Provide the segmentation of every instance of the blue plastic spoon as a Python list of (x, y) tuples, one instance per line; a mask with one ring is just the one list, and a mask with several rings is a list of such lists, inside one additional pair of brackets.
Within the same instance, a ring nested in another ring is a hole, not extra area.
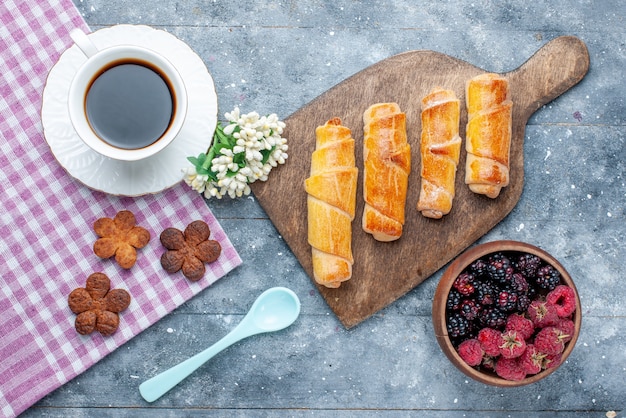
[(240, 323), (227, 335), (210, 347), (190, 358), (142, 383), (139, 387), (140, 394), (146, 401), (151, 402), (155, 401), (175, 386), (211, 358), (229, 346), (247, 337), (257, 334), (282, 330), (292, 324), (300, 314), (300, 302), (295, 292), (283, 287), (274, 287), (263, 292), (255, 301), (249, 311)]

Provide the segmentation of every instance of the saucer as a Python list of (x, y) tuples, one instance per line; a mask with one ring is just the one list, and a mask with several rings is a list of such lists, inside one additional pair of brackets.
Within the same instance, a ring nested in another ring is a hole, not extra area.
[(74, 129), (69, 117), (68, 104), (69, 88), (75, 73), (87, 59), (76, 45), (70, 46), (60, 57), (49, 73), (43, 94), (42, 121), (45, 138), (58, 162), (72, 177), (92, 189), (110, 194), (124, 196), (137, 196), (160, 192), (180, 182), (183, 176), (181, 170), (189, 165), (187, 158), (205, 152), (209, 146), (217, 123), (217, 97), (213, 80), (201, 58), (185, 43), (167, 32), (142, 25), (118, 25), (96, 31), (88, 35), (98, 49), (120, 44), (129, 43), (151, 49), (165, 56), (177, 69), (184, 81), (188, 96), (188, 107), (187, 116), (179, 134), (170, 145), (155, 155), (139, 161), (121, 161), (102, 156), (83, 143)]

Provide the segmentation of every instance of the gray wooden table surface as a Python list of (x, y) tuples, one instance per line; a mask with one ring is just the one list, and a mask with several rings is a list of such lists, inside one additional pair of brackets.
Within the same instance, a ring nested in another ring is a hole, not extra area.
[[(273, 113), (284, 118), (329, 88), (362, 69), (396, 53), (417, 49), (430, 49), (456, 57), (490, 71), (503, 72), (515, 69), (548, 41), (560, 35), (574, 35), (586, 42), (592, 60), (589, 72), (579, 85), (535, 113), (527, 125), (525, 144), (525, 187), (520, 201), (511, 214), (478, 242), (506, 239), (526, 241), (546, 249), (564, 264), (578, 285), (583, 308), (583, 327), (577, 346), (566, 363), (552, 376), (536, 384), (515, 389), (493, 388), (466, 378), (446, 359), (435, 340), (431, 318), (432, 299), (441, 271), (382, 311), (351, 330), (343, 329), (254, 198), (207, 202), (245, 261), (242, 266), (24, 413), (23, 417), (117, 416), (407, 416), (444, 417), (479, 416), (603, 417), (611, 410), (624, 417), (626, 404), (626, 251), (625, 244), (626, 162), (626, 79), (626, 4), (621, 0), (595, 0), (534, 2), (513, 0), (373, 1), (323, 0), (238, 2), (217, 0), (73, 0), (93, 30), (120, 23), (145, 24), (167, 30), (188, 43), (201, 56), (215, 80), (221, 115), (237, 105), (245, 112)], [(143, 381), (212, 344), (237, 325), (258, 294), (276, 284), (294, 289), (302, 301), (302, 315), (292, 327), (277, 333), (253, 337), (230, 347), (161, 399), (149, 405), (140, 397), (137, 387)]]

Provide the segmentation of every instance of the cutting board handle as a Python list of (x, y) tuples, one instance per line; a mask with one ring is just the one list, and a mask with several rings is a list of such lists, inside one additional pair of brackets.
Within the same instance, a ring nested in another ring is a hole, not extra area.
[(512, 99), (518, 104), (526, 120), (539, 108), (562, 94), (580, 81), (588, 71), (590, 62), (587, 48), (584, 42), (573, 36), (561, 36), (547, 43), (517, 69), (506, 75), (512, 83), (519, 83), (528, 87), (519, 96)]

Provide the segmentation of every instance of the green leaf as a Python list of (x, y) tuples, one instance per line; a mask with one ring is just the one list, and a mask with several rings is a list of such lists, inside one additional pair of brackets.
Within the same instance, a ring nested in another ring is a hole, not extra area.
[[(196, 157), (187, 157), (187, 160), (194, 166), (197, 173), (201, 175), (208, 175), (212, 179), (216, 179), (216, 175), (210, 169), (210, 161), (206, 154), (201, 154)], [(204, 164), (208, 161), (208, 164)]]
[(217, 173), (213, 173), (215, 172), (209, 170), (206, 174), (208, 176), (209, 180), (216, 182), (218, 181), (217, 177)]
[(197, 167), (203, 163), (203, 159), (206, 158), (205, 154), (201, 154), (197, 157), (192, 157), (194, 156), (187, 157), (187, 160), (193, 165)]
[[(218, 144), (227, 145), (231, 148), (236, 144), (236, 139), (231, 135), (226, 135), (223, 130), (225, 128), (219, 124), (217, 129), (216, 130), (215, 135), (216, 141), (214, 141)], [(239, 131), (239, 127), (236, 127), (233, 133)]]
[(241, 167), (243, 167), (246, 165), (245, 154), (246, 153), (239, 153), (233, 155), (233, 162), (237, 164)]
[(195, 168), (197, 173), (200, 174), (206, 174), (205, 171), (206, 171), (202, 164), (206, 161), (206, 156), (205, 154), (201, 154), (197, 156), (199, 157), (187, 157), (187, 159)]
[(213, 157), (214, 159), (217, 155), (218, 156), (222, 155), (220, 151), (225, 148), (227, 149), (229, 148), (228, 145), (227, 145), (219, 143), (212, 148), (212, 151), (214, 151), (214, 155)]
[(276, 148), (276, 146), (274, 146), (269, 150), (264, 150), (260, 151), (263, 157), (261, 161), (263, 163), (261, 164), (266, 164), (271, 154)]

